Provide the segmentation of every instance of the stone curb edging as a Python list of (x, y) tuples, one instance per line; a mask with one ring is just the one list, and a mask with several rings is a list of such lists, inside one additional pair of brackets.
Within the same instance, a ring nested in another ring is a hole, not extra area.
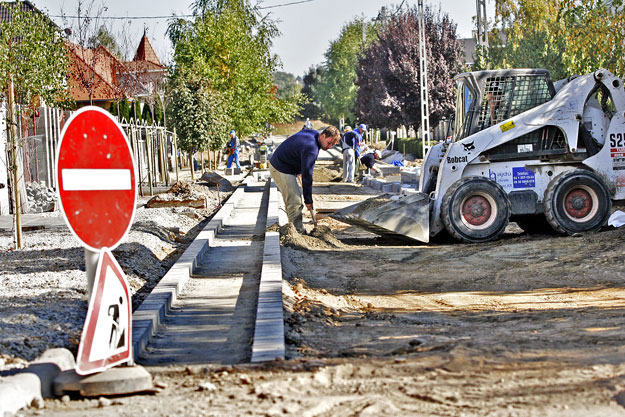
[[(245, 191), (244, 187), (239, 186), (222, 207), (209, 222), (133, 314), (132, 333), (133, 356), (136, 361), (151, 339), (165, 316), (189, 279), (200, 257), (207, 251), (223, 224), (224, 219), (228, 218)], [(26, 368), (6, 377), (0, 377), (0, 417), (9, 416), (28, 406), (37, 398), (54, 398), (53, 380), (64, 371), (75, 369), (75, 360), (73, 354), (66, 348), (54, 348), (46, 351)], [(248, 179), (242, 184), (247, 185)]]
[(54, 397), (53, 383), (55, 378), (64, 371), (70, 370), (75, 368), (75, 362), (73, 354), (67, 349), (63, 348), (54, 348), (46, 351), (38, 358), (29, 364), (27, 368), (17, 371), (17, 373), (8, 377), (0, 378), (0, 417), (12, 415), (21, 409), (29, 405), (36, 399)]
[[(285, 357), (284, 317), (282, 299), (282, 271), (280, 249), (280, 231), (265, 231), (265, 238), (257, 310), (252, 350), (251, 362), (263, 362)], [(279, 204), (280, 196), (274, 181), (269, 181), (269, 198), (267, 218), (267, 227), (279, 221)]]
[(153, 290), (133, 313), (132, 330), (132, 339), (133, 357), (136, 362), (160, 326), (165, 316), (169, 311), (186, 284), (197, 265), (198, 260), (203, 256), (213, 242), (216, 235), (220, 230), (224, 220), (228, 218), (245, 191), (244, 186), (252, 179), (248, 177), (234, 192), (222, 207), (203, 229), (180, 257), (163, 277)]

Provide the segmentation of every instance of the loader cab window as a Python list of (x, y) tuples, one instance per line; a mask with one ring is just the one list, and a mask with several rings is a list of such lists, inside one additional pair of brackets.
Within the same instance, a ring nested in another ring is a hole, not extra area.
[(551, 100), (556, 93), (547, 73), (543, 74), (532, 74), (495, 76), (487, 78), (485, 83), (484, 94), (481, 101), (478, 123), (478, 131), (485, 129)]
[(512, 77), (493, 77), (487, 79), (481, 103), (478, 121), (478, 130), (482, 130), (499, 123), (506, 119), (509, 113), (509, 107), (507, 98), (510, 97), (513, 82)]
[(472, 116), (472, 111), (471, 106), (474, 102), (475, 96), (463, 79), (457, 82), (457, 92), (456, 111), (454, 127), (454, 141), (459, 140), (469, 135)]

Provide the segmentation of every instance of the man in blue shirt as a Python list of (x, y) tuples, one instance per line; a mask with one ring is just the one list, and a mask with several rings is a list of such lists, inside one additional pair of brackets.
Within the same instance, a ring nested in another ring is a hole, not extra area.
[(354, 176), (356, 169), (356, 164), (355, 166), (356, 159), (360, 157), (360, 148), (362, 140), (362, 133), (367, 130), (366, 125), (360, 124), (356, 129), (346, 132), (341, 139), (341, 145), (343, 153), (343, 181), (349, 183), (354, 182)]
[(314, 165), (320, 149), (326, 150), (336, 145), (340, 138), (340, 132), (333, 126), (329, 126), (320, 133), (312, 129), (304, 129), (286, 139), (273, 153), (269, 161), (269, 170), (272, 177), (283, 197), (288, 218), (300, 232), (304, 232), (302, 217), (303, 208), (300, 190), (296, 177), (301, 174), (304, 202), (307, 208), (313, 213), (312, 187)]
[(236, 134), (235, 130), (231, 130), (230, 133), (231, 138), (227, 146), (228, 157), (227, 168), (231, 168), (233, 160), (235, 161), (236, 167), (240, 169), (239, 155), (240, 141)]

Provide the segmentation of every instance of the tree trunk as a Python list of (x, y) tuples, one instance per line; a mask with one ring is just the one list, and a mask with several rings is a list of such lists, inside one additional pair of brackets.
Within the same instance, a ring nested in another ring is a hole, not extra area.
[(15, 230), (15, 249), (23, 249), (22, 236), (21, 215), (22, 207), (19, 189), (18, 157), (18, 138), (15, 103), (13, 79), (10, 75), (8, 82), (8, 95), (7, 93), (10, 129), (11, 169), (13, 172), (13, 185), (12, 190), (13, 210)]
[(173, 131), (173, 135), (174, 151), (173, 149), (174, 154), (175, 168), (176, 178), (176, 182), (180, 181), (179, 180), (179, 175), (178, 166), (179, 160), (182, 161), (182, 159), (178, 157), (177, 138), (176, 134), (176, 130), (175, 127)]
[(190, 166), (191, 180), (194, 181), (194, 174), (193, 153), (191, 150), (189, 153)]

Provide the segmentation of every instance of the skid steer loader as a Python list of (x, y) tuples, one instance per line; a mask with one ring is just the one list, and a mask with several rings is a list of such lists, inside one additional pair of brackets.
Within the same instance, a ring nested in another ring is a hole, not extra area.
[(568, 235), (598, 230), (607, 223), (613, 200), (625, 200), (625, 93), (621, 80), (605, 69), (553, 83), (546, 70), (520, 69), (516, 70), (491, 70), (460, 74), (455, 77), (457, 96), (453, 138), (432, 147), (424, 158), (418, 193), (401, 197), (386, 194), (345, 208), (334, 213), (332, 217), (382, 235), (403, 235), (426, 243), (445, 229), (455, 239), (466, 242), (482, 242), (497, 239), (510, 221), (516, 221), (526, 232), (551, 226), (557, 232)]

